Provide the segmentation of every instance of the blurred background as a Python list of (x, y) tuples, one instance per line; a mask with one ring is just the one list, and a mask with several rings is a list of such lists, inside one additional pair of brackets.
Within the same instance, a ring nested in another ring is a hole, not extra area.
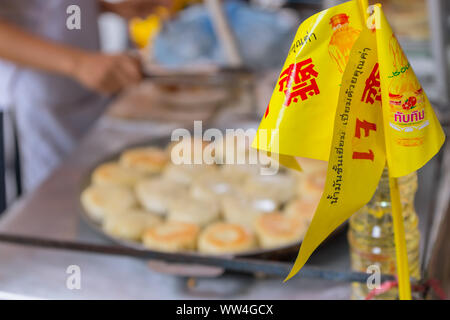
[[(159, 149), (165, 147), (172, 131), (177, 128), (191, 129), (195, 121), (202, 120), (204, 128), (256, 128), (265, 110), (298, 27), (308, 16), (344, 1), (326, 0), (159, 0), (62, 1), (58, 0), (2, 0), (0, 7), (0, 45), (0, 103), (1, 115), (0, 176), (0, 230), (20, 234), (104, 243), (104, 239), (80, 221), (80, 191), (87, 186), (94, 167), (112, 159), (128, 148), (164, 138), (166, 143), (155, 142)], [(447, 134), (450, 121), (450, 36), (450, 3), (442, 0), (380, 0), (388, 19)], [(420, 243), (422, 272), (426, 269), (448, 286), (448, 233), (450, 185), (448, 144), (440, 154), (419, 172), (419, 191), (415, 199), (421, 233)], [(165, 298), (209, 297), (236, 297), (235, 290), (247, 298), (348, 298), (349, 289), (335, 284), (306, 282), (300, 292), (294, 283), (282, 289), (278, 279), (258, 282), (257, 277), (244, 280), (238, 276), (225, 287), (207, 279), (193, 292), (177, 283), (165, 287), (161, 294)], [(168, 279), (150, 274), (119, 259), (112, 264), (99, 258), (84, 261), (105, 270), (105, 274), (115, 278), (114, 264), (122, 277), (130, 277), (130, 285), (141, 286), (140, 278), (160, 285)], [(342, 234), (318, 256), (313, 256), (312, 264), (341, 270), (349, 269), (350, 254), (346, 236)], [(16, 293), (70, 298), (65, 291), (59, 291), (56, 280), (47, 280), (36, 287), (32, 282), (3, 283), (6, 289)], [(98, 282), (85, 297), (158, 297), (142, 289), (127, 288), (123, 294), (112, 294), (107, 280), (91, 273), (92, 283)], [(19, 258), (0, 267), (8, 280), (34, 257), (32, 251), (23, 251)], [(65, 11), (72, 2), (81, 8), (81, 30), (67, 30), (66, 18), (77, 11)], [(48, 255), (35, 262), (50, 274), (54, 265), (63, 265), (65, 260), (56, 255)], [(0, 256), (15, 256), (17, 252), (8, 247), (1, 247)], [(321, 175), (311, 179), (323, 187), (323, 169)], [(432, 269), (424, 268), (430, 260)], [(242, 288), (243, 280), (250, 289)], [(43, 38), (51, 43), (40, 43)]]
[[(139, 17), (124, 17), (112, 12), (105, 12), (99, 15), (98, 22), (100, 49), (103, 53), (116, 54), (128, 51), (138, 51), (146, 72), (157, 74), (174, 74), (193, 70), (208, 73), (234, 63), (221, 43), (223, 39), (216, 31), (207, 7), (200, 1), (176, 0), (171, 9), (161, 6), (148, 15)], [(223, 1), (225, 11), (242, 60), (242, 64), (258, 74), (258, 81), (243, 82), (258, 94), (246, 97), (232, 88), (226, 92), (221, 88), (212, 93), (205, 101), (200, 88), (195, 101), (185, 100), (181, 103), (196, 104), (203, 99), (206, 105), (221, 103), (227, 98), (239, 96), (240, 102), (228, 103), (228, 107), (235, 106), (234, 110), (237, 114), (251, 110), (256, 115), (260, 115), (264, 110), (296, 30), (301, 21), (319, 10), (338, 4), (343, 1), (323, 0), (286, 0), (266, 1), (262, 0), (244, 1)], [(447, 122), (448, 86), (448, 33), (449, 24), (448, 9), (444, 1), (411, 0), (380, 0), (394, 30), (429, 98), (442, 115), (442, 121)], [(144, 89), (135, 88), (132, 94), (123, 93), (119, 96), (115, 96), (113, 106), (109, 108), (112, 115), (122, 119), (175, 120), (182, 118), (189, 123), (183, 108), (157, 108), (147, 101), (167, 92), (150, 92), (156, 88), (149, 81), (145, 81)], [(0, 104), (4, 110), (4, 132), (7, 198), (10, 204), (17, 196), (21, 188), (16, 176), (20, 174), (17, 162), (19, 147), (14, 143), (13, 103), (8, 85), (14, 73), (14, 65), (4, 60), (0, 62), (3, 72), (0, 82)], [(207, 107), (189, 111), (192, 119), (204, 120), (216, 113)], [(163, 102), (174, 105), (180, 101)], [(116, 3), (121, 0), (108, 0), (107, 2)]]

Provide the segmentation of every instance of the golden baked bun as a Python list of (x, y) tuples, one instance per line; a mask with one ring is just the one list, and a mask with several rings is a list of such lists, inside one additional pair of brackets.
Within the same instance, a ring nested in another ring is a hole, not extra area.
[(300, 198), (296, 198), (292, 200), (285, 206), (284, 213), (289, 217), (300, 219), (309, 225), (314, 215), (320, 200), (320, 199), (315, 200), (311, 200)]
[(243, 132), (234, 132), (233, 134), (227, 133), (222, 139), (218, 138), (212, 143), (214, 148), (214, 154), (215, 160), (217, 164), (227, 164), (225, 163), (234, 164), (242, 164), (249, 163), (249, 155), (250, 151), (258, 152), (254, 149), (250, 149), (250, 146), (253, 140), (254, 135), (248, 135)]
[(122, 214), (106, 215), (103, 225), (103, 230), (110, 235), (118, 238), (137, 241), (141, 239), (143, 233), (147, 228), (155, 226), (161, 223), (162, 219), (156, 215), (137, 208), (124, 210)]
[(94, 220), (98, 222), (102, 221), (107, 213), (113, 210), (125, 210), (134, 207), (137, 203), (136, 199), (132, 191), (128, 188), (119, 186), (99, 185), (92, 185), (84, 190), (81, 195), (81, 203), (87, 214)]
[(304, 179), (300, 182), (298, 191), (298, 195), (302, 198), (311, 201), (311, 202), (316, 201), (321, 198), (325, 185), (327, 173), (326, 169), (324, 170), (318, 171), (311, 173), (305, 175)]
[(149, 211), (159, 214), (166, 214), (169, 208), (170, 203), (188, 191), (184, 186), (172, 181), (159, 177), (153, 177), (155, 178), (150, 178), (140, 181), (135, 187), (135, 193), (141, 205)]
[(189, 195), (185, 195), (177, 198), (172, 201), (169, 206), (168, 217), (167, 215), (168, 221), (176, 221), (190, 223), (195, 224), (202, 227), (218, 219), (220, 215), (219, 206), (217, 202), (212, 199), (204, 199), (202, 200), (193, 198)]
[(168, 180), (170, 180), (183, 185), (187, 185), (191, 184), (195, 177), (199, 176), (201, 174), (206, 173), (211, 173), (218, 169), (214, 166), (206, 165), (184, 164), (177, 165), (175, 164), (169, 164), (163, 172), (163, 177)]
[(211, 201), (212, 200), (219, 201), (220, 197), (224, 195), (233, 191), (234, 187), (239, 181), (234, 180), (234, 176), (228, 176), (224, 174), (218, 170), (210, 172), (204, 172), (195, 177), (190, 188), (190, 194), (193, 198), (198, 199)]
[(108, 162), (99, 166), (93, 171), (92, 176), (92, 180), (93, 184), (98, 185), (111, 185), (131, 187), (135, 185), (142, 177), (140, 173), (132, 169), (122, 167), (119, 163), (113, 162)]
[(242, 188), (242, 192), (247, 196), (254, 199), (269, 199), (274, 201), (278, 204), (283, 204), (293, 197), (294, 197), (297, 184), (297, 180), (291, 175), (281, 173), (273, 175), (257, 175), (249, 176), (245, 181)]
[(256, 248), (256, 243), (254, 235), (246, 228), (238, 224), (235, 224), (223, 222), (217, 222), (206, 227), (199, 236), (198, 245), (198, 250), (201, 252), (211, 254), (223, 254), (244, 252)]
[(144, 147), (140, 148), (136, 148), (128, 150), (122, 153), (119, 162), (123, 167), (133, 169), (144, 174), (151, 174), (161, 172), (169, 160), (167, 153), (163, 150), (155, 147)]
[(261, 167), (259, 165), (255, 164), (225, 164), (219, 167), (222, 174), (231, 178), (236, 181), (240, 181), (241, 182), (248, 178), (250, 176), (252, 176), (259, 175)]
[(188, 223), (172, 221), (168, 221), (166, 222), (152, 227), (145, 230), (142, 238), (143, 244), (148, 248), (163, 251), (174, 252), (195, 250), (197, 237), (200, 228), (197, 225)]
[(236, 224), (239, 224), (248, 228), (252, 229), (255, 218), (267, 212), (271, 212), (277, 208), (277, 204), (269, 199), (261, 199), (257, 200), (244, 197), (242, 194), (235, 193), (231, 194), (227, 194), (222, 197), (220, 202), (223, 216), (225, 221)]
[(297, 219), (286, 216), (278, 212), (262, 215), (255, 219), (254, 227), (260, 244), (263, 248), (275, 248), (301, 241), (306, 230), (306, 224)]

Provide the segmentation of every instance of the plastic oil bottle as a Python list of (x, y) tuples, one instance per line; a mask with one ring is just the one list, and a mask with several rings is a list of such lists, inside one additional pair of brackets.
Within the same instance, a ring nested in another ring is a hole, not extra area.
[[(378, 266), (382, 274), (396, 275), (396, 260), (390, 193), (388, 171), (384, 169), (380, 182), (374, 195), (370, 202), (351, 217), (348, 236), (351, 252), (351, 266), (354, 271), (366, 272), (368, 267), (372, 265)], [(420, 237), (418, 227), (418, 219), (414, 207), (414, 199), (418, 184), (416, 172), (398, 179), (406, 237), (406, 242), (410, 272), (410, 276), (416, 279), (420, 279), (419, 247)], [(370, 291), (366, 283), (352, 283), (352, 299), (364, 299)], [(395, 288), (375, 297), (375, 299), (398, 299), (398, 290)]]

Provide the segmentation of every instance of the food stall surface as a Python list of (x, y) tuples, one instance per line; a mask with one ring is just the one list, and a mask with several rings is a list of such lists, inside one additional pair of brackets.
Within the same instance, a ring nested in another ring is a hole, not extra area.
[[(297, 277), (284, 284), (280, 277), (266, 277), (227, 273), (219, 277), (211, 278), (199, 277), (189, 282), (187, 277), (176, 276), (157, 272), (149, 268), (145, 261), (131, 258), (92, 254), (5, 244), (0, 244), (0, 298), (87, 299), (348, 299), (350, 295), (350, 284), (346, 283)], [(83, 178), (89, 169), (107, 156), (122, 149), (126, 146), (166, 135), (177, 126), (143, 123), (139, 126), (119, 126), (110, 118), (104, 117), (87, 136), (76, 151), (34, 193), (28, 195), (14, 205), (5, 213), (0, 221), (0, 232), (12, 234), (103, 244), (108, 242), (89, 228), (80, 218), (79, 194)], [(310, 265), (341, 271), (350, 271), (350, 260), (345, 231), (319, 249), (310, 261)], [(421, 181), (417, 198), (419, 216), (428, 209), (423, 199), (430, 199), (431, 188), (426, 188), (427, 182)], [(72, 265), (79, 266), (81, 273), (81, 289), (68, 289), (67, 282), (71, 275), (67, 270)], [(426, 219), (421, 219), (422, 229)], [(420, 175), (432, 178), (432, 174)], [(431, 170), (429, 165), (423, 170)]]

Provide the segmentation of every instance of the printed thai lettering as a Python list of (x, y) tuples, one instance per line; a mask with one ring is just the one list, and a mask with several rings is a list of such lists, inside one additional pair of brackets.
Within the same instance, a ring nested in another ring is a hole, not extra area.
[(294, 53), (298, 52), (297, 51), (296, 49), (298, 49), (309, 43), (313, 40), (317, 40), (317, 37), (315, 33), (314, 32), (310, 33), (308, 32), (310, 31), (306, 31), (306, 35), (302, 37), (299, 37), (293, 44), (290, 50), (289, 54)]
[(312, 58), (305, 59), (306, 60), (290, 65), (281, 73), (279, 83), (278, 81), (279, 91), (285, 93), (285, 101), (284, 105), (289, 106), (292, 102), (298, 102), (299, 98), (303, 101), (307, 99), (310, 96), (321, 94), (317, 84), (316, 79), (318, 77), (318, 73), (314, 68), (315, 66), (312, 62)]
[(392, 78), (400, 75), (401, 74), (406, 72), (410, 67), (410, 63), (409, 63), (406, 65), (401, 67), (400, 70), (401, 71), (396, 70), (392, 72), (392, 75), (389, 75), (388, 78)]
[(368, 78), (366, 79), (365, 86), (361, 100), (366, 102), (372, 104), (376, 101), (381, 101), (381, 95), (380, 78), (379, 67), (378, 63), (376, 63), (373, 68)]
[(335, 180), (334, 179), (332, 186), (336, 189), (334, 190), (339, 190), (340, 192), (341, 188), (341, 183), (340, 183)]
[(407, 113), (407, 114), (397, 111), (394, 115), (394, 120), (395, 122), (405, 124), (418, 122), (424, 120), (425, 116), (425, 111), (424, 109), (420, 110), (421, 111), (416, 110), (411, 113)]
[(364, 137), (368, 137), (370, 133), (371, 130), (376, 131), (377, 129), (376, 125), (377, 124), (366, 121), (367, 120), (362, 121), (357, 118), (356, 117), (355, 136), (355, 137), (360, 138), (361, 136), (361, 129), (365, 130), (364, 131)]
[[(377, 129), (376, 125), (377, 124), (366, 121), (367, 120), (361, 121), (360, 119), (356, 118), (355, 133), (355, 137), (359, 139), (361, 138), (361, 130), (364, 130), (364, 137), (368, 137), (370, 135), (370, 131), (376, 131)], [(373, 161), (374, 159), (374, 154), (372, 150), (369, 150), (369, 152), (362, 152), (354, 151), (352, 155), (352, 159), (366, 160), (370, 160)]]
[(311, 82), (308, 86), (306, 83), (298, 85), (293, 87), (291, 91), (286, 93), (286, 96), (285, 105), (288, 106), (293, 102), (291, 101), (298, 102), (298, 97), (300, 97), (302, 101), (306, 100), (308, 98), (308, 94), (310, 96), (316, 95), (320, 93), (316, 82), (315, 79), (311, 79)]
[(327, 199), (328, 199), (332, 200), (330, 202), (330, 204), (336, 204), (338, 199), (336, 196), (328, 195), (327, 194)]
[(348, 114), (340, 114), (341, 120), (345, 126), (346, 124), (347, 126), (348, 120)]
[(341, 168), (338, 166), (334, 166), (331, 168), (335, 171), (336, 171), (337, 174), (341, 174), (342, 172), (342, 168)]
[(352, 159), (366, 160), (370, 160), (373, 161), (374, 159), (374, 154), (372, 150), (370, 148), (368, 152), (353, 152), (352, 157)]
[(365, 62), (366, 61), (361, 61), (359, 65), (358, 63), (357, 69), (358, 69), (362, 70), (364, 66)]

